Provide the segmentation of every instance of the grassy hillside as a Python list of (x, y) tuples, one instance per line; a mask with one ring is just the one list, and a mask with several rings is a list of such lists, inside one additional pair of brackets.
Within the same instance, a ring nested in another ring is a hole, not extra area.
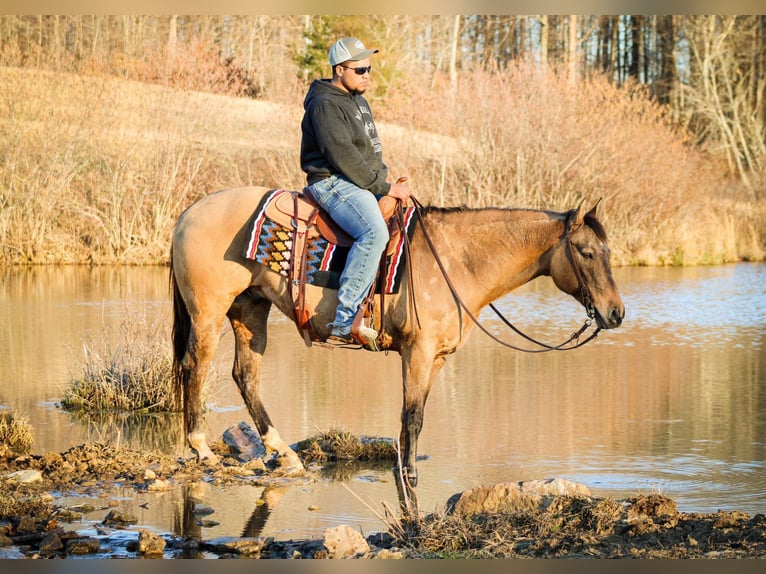
[[(392, 176), (409, 175), (417, 196), (423, 203), (541, 207), (562, 210), (574, 207), (581, 198), (606, 198), (603, 218), (609, 231), (615, 264), (697, 264), (763, 258), (766, 241), (766, 202), (724, 180), (711, 159), (689, 148), (639, 92), (621, 92), (598, 80), (575, 93), (553, 72), (543, 74), (520, 65), (504, 74), (478, 74), (463, 83), (470, 87), (450, 96), (448, 86), (412, 86), (373, 103)], [(194, 200), (217, 189), (247, 184), (300, 188), (304, 180), (298, 162), (302, 92), (278, 103), (183, 91), (111, 78), (70, 75), (17, 68), (0, 68), (0, 265), (49, 263), (156, 264), (167, 262), (171, 229), (178, 214)]]

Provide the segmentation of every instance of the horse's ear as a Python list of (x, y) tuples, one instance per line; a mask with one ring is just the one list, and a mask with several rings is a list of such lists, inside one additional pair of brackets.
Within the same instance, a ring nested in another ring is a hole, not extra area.
[(567, 228), (567, 233), (571, 234), (575, 232), (583, 225), (585, 214), (586, 214), (584, 206), (584, 198), (580, 203), (577, 208), (568, 221)]
[(598, 219), (598, 214), (600, 206), (601, 207), (603, 198), (599, 198), (596, 202), (595, 204), (590, 210), (587, 215), (595, 218)]

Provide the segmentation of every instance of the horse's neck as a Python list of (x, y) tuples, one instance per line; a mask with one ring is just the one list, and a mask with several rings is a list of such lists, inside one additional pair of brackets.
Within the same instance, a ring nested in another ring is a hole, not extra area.
[(483, 286), (476, 292), (475, 305), (481, 307), (542, 274), (547, 274), (547, 252), (556, 245), (563, 230), (563, 220), (548, 212), (531, 210), (495, 209), (483, 209), (444, 214), (443, 224), (445, 233), (451, 242), (450, 256), (463, 263), (456, 263), (455, 268), (466, 269), (460, 273), (463, 283)]

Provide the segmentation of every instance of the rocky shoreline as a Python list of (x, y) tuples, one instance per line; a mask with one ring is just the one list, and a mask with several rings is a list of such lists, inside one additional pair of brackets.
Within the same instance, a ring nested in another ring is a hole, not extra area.
[[(120, 510), (118, 501), (106, 503), (113, 507), (102, 521), (82, 530), (72, 529), (94, 508), (85, 506), (71, 507), (57, 505), (57, 492), (83, 492), (95, 497), (116, 483), (149, 492), (167, 490), (171, 485), (203, 479), (221, 484), (253, 479), (265, 485), (306, 479), (285, 476), (260, 458), (245, 461), (227, 455), (215, 466), (202, 465), (191, 459), (178, 459), (158, 453), (142, 452), (100, 444), (85, 444), (61, 453), (18, 456), (0, 447), (0, 559), (114, 557), (312, 559), (339, 558), (376, 559), (445, 558), (691, 558), (721, 559), (766, 557), (766, 517), (733, 511), (704, 514), (678, 512), (673, 500), (658, 494), (620, 500), (592, 497), (585, 486), (558, 479), (497, 484), (458, 493), (447, 502), (445, 514), (392, 518), (387, 531), (365, 537), (347, 524), (328, 529), (320, 539), (279, 541), (269, 537), (229, 537), (201, 539), (158, 534), (138, 524), (137, 518)], [(197, 509), (202, 520), (204, 509)]]

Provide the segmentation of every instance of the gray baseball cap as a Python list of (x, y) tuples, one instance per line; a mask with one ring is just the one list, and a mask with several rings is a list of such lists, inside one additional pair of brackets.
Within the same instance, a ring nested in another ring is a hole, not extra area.
[(366, 49), (364, 45), (359, 39), (351, 37), (346, 37), (339, 40), (332, 46), (329, 52), (329, 58), (330, 64), (332, 67), (347, 61), (357, 61), (365, 59), (380, 50), (376, 49)]

